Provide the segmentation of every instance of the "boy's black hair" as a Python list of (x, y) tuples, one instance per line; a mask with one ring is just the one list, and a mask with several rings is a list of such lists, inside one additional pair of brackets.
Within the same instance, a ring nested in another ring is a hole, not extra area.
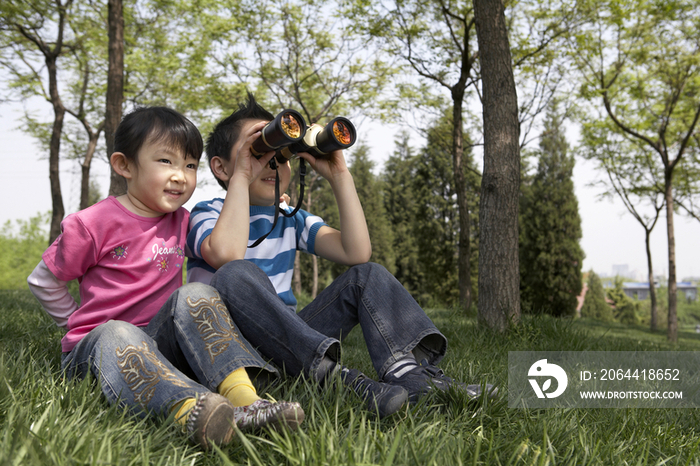
[[(256, 102), (255, 97), (249, 91), (247, 94), (247, 101), (239, 104), (239, 108), (229, 116), (218, 123), (212, 132), (208, 135), (205, 149), (211, 170), (211, 161), (213, 157), (218, 157), (225, 161), (230, 161), (231, 151), (239, 136), (242, 124), (246, 120), (254, 119), (270, 121), (274, 119), (273, 115)], [(225, 182), (215, 177), (222, 188), (226, 189)]]
[(138, 165), (138, 152), (147, 141), (156, 142), (162, 142), (174, 149), (182, 150), (186, 157), (191, 157), (199, 161), (203, 151), (203, 140), (199, 131), (191, 121), (176, 111), (167, 107), (142, 107), (134, 110), (125, 116), (120, 123), (114, 135), (114, 152), (122, 152), (127, 159)]

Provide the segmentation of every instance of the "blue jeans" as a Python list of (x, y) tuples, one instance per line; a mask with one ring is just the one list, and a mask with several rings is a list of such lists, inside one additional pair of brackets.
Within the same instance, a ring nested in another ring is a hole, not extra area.
[(210, 282), (219, 292), (234, 320), (246, 339), (264, 356), (291, 375), (305, 374), (312, 377), (325, 355), (336, 361), (340, 358), (340, 342), (356, 325), (360, 325), (373, 365), (380, 379), (390, 365), (412, 352), (420, 359), (425, 358), (432, 364), (439, 362), (446, 352), (447, 341), (404, 287), (382, 266), (372, 263), (354, 266), (337, 278), (310, 304), (298, 313), (289, 308), (279, 297), (266, 274), (251, 262), (241, 260), (228, 263), (218, 270)]
[(99, 381), (102, 391), (110, 404), (116, 403), (129, 407), (139, 415), (148, 413), (167, 414), (171, 406), (184, 399), (215, 390), (225, 377), (240, 367), (254, 367), (277, 373), (275, 369), (265, 362), (250, 344), (241, 337), (216, 290), (208, 285), (195, 283), (183, 286), (174, 292), (147, 327), (138, 327), (123, 321), (109, 321), (96, 327), (77, 344), (73, 350), (63, 356), (62, 367), (70, 377), (84, 378), (91, 372)]

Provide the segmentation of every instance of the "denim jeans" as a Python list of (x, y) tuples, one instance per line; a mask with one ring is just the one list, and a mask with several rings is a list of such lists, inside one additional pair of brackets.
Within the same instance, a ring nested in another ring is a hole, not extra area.
[(240, 367), (254, 367), (277, 373), (275, 369), (265, 362), (250, 344), (241, 337), (216, 290), (208, 285), (196, 283), (183, 286), (174, 292), (147, 327), (138, 327), (126, 322), (112, 320), (98, 326), (82, 339), (71, 352), (64, 354), (62, 364), (69, 377), (85, 378), (91, 372), (99, 381), (102, 391), (110, 404), (116, 403), (129, 407), (138, 414), (143, 415), (147, 413), (166, 414), (174, 404), (186, 398), (215, 390), (225, 377)]
[(312, 377), (325, 354), (337, 361), (340, 356), (340, 342), (357, 324), (361, 327), (368, 351), (377, 374), (381, 378), (391, 364), (413, 352), (418, 359), (426, 358), (433, 364), (439, 362), (446, 352), (447, 341), (404, 287), (382, 266), (372, 263), (354, 266), (337, 278), (310, 304), (298, 313), (289, 308), (279, 297), (266, 274), (253, 263), (246, 261), (234, 261), (225, 265), (214, 274), (211, 283), (219, 292), (237, 326), (248, 341), (264, 356), (291, 375), (305, 374)]

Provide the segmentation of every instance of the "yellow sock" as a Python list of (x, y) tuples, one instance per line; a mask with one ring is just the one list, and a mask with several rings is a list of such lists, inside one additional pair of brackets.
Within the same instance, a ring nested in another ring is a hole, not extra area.
[(227, 398), (236, 407), (247, 406), (260, 399), (257, 395), (256, 391), (244, 367), (234, 371), (225, 378), (218, 387), (218, 393)]
[(196, 398), (186, 398), (180, 402), (175, 405), (172, 409), (172, 411), (177, 410), (175, 417), (176, 422), (182, 425), (185, 425), (189, 416), (189, 411), (195, 406), (196, 402)]

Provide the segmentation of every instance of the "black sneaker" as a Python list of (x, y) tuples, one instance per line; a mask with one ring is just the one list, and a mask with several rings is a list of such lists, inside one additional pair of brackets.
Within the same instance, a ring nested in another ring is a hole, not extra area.
[(406, 403), (408, 396), (407, 391), (402, 387), (378, 382), (369, 378), (357, 369), (350, 369), (343, 367), (340, 374), (343, 383), (349, 387), (365, 401), (369, 410), (378, 414), (379, 418), (383, 418), (397, 412)]
[(490, 384), (479, 385), (475, 384), (468, 385), (454, 380), (446, 376), (441, 369), (433, 365), (429, 364), (427, 360), (423, 359), (420, 364), (402, 375), (401, 377), (397, 377), (392, 374), (388, 374), (383, 377), (382, 382), (396, 386), (400, 386), (404, 388), (408, 391), (408, 399), (410, 403), (416, 403), (418, 399), (434, 389), (442, 391), (447, 391), (452, 388), (466, 392), (467, 396), (472, 399), (480, 398), (484, 390), (489, 398), (493, 398), (497, 395), (498, 389)]

